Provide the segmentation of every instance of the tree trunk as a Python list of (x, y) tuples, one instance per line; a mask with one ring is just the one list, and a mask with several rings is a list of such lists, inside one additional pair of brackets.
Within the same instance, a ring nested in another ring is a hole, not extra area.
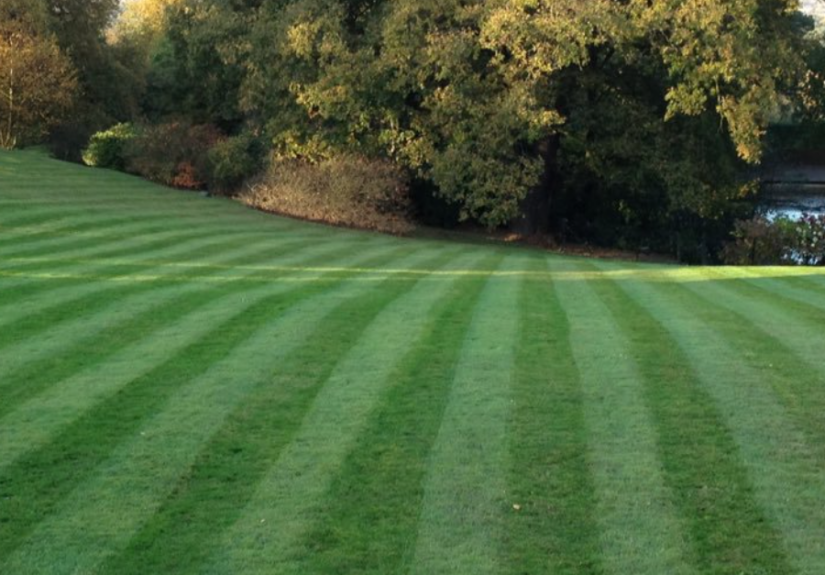
[(527, 193), (520, 206), (520, 214), (511, 224), (511, 230), (523, 236), (529, 236), (547, 233), (550, 229), (550, 219), (553, 191), (559, 186), (558, 157), (560, 145), (560, 135), (553, 135), (537, 144), (537, 150), (544, 163), (544, 171), (538, 184)]

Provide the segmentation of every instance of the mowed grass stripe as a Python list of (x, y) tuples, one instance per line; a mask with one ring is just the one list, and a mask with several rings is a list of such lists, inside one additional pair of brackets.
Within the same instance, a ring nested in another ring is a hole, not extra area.
[[(145, 435), (134, 434), (118, 444), (106, 462), (97, 467), (93, 476), (57, 501), (57, 511), (40, 523), (20, 548), (9, 557), (3, 568), (15, 572), (38, 573), (87, 572), (95, 569), (99, 562), (124, 547), (133, 533), (152, 513), (172, 487), (176, 478), (185, 472), (203, 445), (231, 411), (257, 386), (268, 383), (281, 358), (289, 354), (325, 316), (330, 307), (353, 293), (333, 291), (326, 304), (308, 299), (327, 290), (320, 285), (314, 290), (294, 290), (280, 308), (278, 303), (285, 298), (269, 295), (230, 320), (230, 324), (212, 333), (221, 338), (238, 330), (215, 360), (193, 378), (184, 375), (154, 410), (140, 410), (135, 416), (146, 415), (139, 427)], [(434, 255), (418, 253), (408, 257), (410, 263), (431, 263)], [(108, 515), (109, 507), (130, 502), (116, 518)], [(354, 283), (351, 290), (375, 289), (378, 284)], [(117, 412), (107, 409), (95, 413), (104, 419)], [(73, 527), (78, 520), (89, 523), (80, 533)], [(409, 282), (400, 281), (397, 286), (404, 288)], [(129, 398), (120, 397), (121, 404)], [(86, 441), (94, 441), (93, 434)]]
[(666, 327), (691, 363), (704, 389), (711, 396), (737, 444), (739, 455), (748, 471), (758, 504), (781, 534), (783, 544), (795, 573), (810, 575), (825, 572), (825, 508), (820, 504), (825, 498), (825, 472), (803, 433), (772, 390), (773, 372), (752, 365), (740, 350), (728, 341), (721, 326), (729, 319), (720, 315), (712, 302), (698, 297), (688, 288), (674, 284), (649, 284), (627, 279), (621, 286)]
[(280, 365), (272, 383), (258, 388), (228, 417), (227, 421), (202, 450), (201, 455), (158, 512), (131, 541), (127, 549), (104, 566), (103, 571), (122, 574), (156, 572), (195, 573), (210, 556), (210, 551), (220, 539), (223, 530), (231, 526), (252, 495), (256, 484), (277, 458), (299, 428), (310, 405), (337, 365), (358, 341), (358, 337), (403, 286), (391, 286), (384, 294), (372, 291), (352, 300), (344, 301), (324, 318), (323, 323), (296, 349)]
[[(170, 392), (173, 382), (191, 376), (201, 368), (205, 369), (210, 363), (200, 360), (199, 350), (212, 353), (226, 343), (222, 332), (234, 330), (242, 336), (244, 332), (233, 326), (250, 324), (247, 316), (255, 314), (263, 304), (277, 311), (322, 291), (332, 289), (343, 277), (324, 282), (320, 282), (305, 290), (257, 290), (264, 293), (221, 292), (217, 304), (181, 318), (169, 318), (177, 323), (161, 332), (160, 340), (166, 343), (165, 348), (146, 340), (136, 343), (114, 360), (90, 370), (90, 372), (64, 382), (52, 397), (41, 398), (20, 416), (4, 419), (0, 428), (4, 430), (3, 455), (0, 459), (0, 465), (6, 467), (17, 457), (45, 443), (51, 432), (61, 425), (67, 425), (82, 415), (83, 419), (74, 423), (71, 429), (62, 431), (57, 442), (46, 446), (41, 454), (30, 456), (5, 475), (24, 477), (22, 486), (34, 467), (33, 461), (43, 461), (43, 469), (49, 469), (51, 460), (61, 460), (75, 450), (89, 448), (80, 441), (75, 445), (76, 437), (91, 437), (85, 428), (88, 423), (108, 413), (115, 423), (123, 423), (119, 415), (136, 409), (130, 404), (132, 395), (149, 397), (150, 389), (160, 381), (166, 382), (160, 393), (156, 390), (151, 397), (156, 401)], [(376, 263), (404, 255), (396, 250), (359, 261)], [(92, 409), (101, 394), (109, 392), (110, 396), (92, 411), (84, 414), (83, 409)], [(79, 454), (65, 460), (72, 465), (67, 472), (69, 476), (78, 474), (74, 464)], [(201, 337), (194, 340), (172, 341), (178, 333)], [(93, 445), (96, 454), (108, 443), (97, 438)], [(119, 436), (110, 429), (104, 436), (109, 443)], [(26, 498), (18, 498), (16, 502), (30, 508)], [(265, 295), (270, 297), (262, 303), (255, 302)], [(106, 424), (93, 425), (105, 430)], [(38, 434), (31, 435), (33, 424)], [(195, 355), (194, 363), (187, 358)]]
[[(409, 573), (499, 573), (505, 571), (502, 559), (504, 514), (512, 511), (506, 481), (507, 448), (506, 431), (511, 399), (511, 382), (519, 316), (517, 308), (521, 277), (491, 277), (481, 295), (472, 321), (467, 331), (438, 434), (429, 460), (416, 543)], [(511, 253), (499, 269), (506, 271), (518, 269), (526, 263), (523, 257)]]
[(760, 273), (758, 269), (750, 269), (747, 277), (740, 280), (740, 281), (767, 291), (780, 297), (790, 299), (800, 303), (814, 307), (821, 310), (825, 309), (825, 286), (817, 286), (804, 277), (783, 277), (777, 278), (772, 275)]
[[(91, 284), (91, 293), (81, 300), (72, 299), (56, 309), (50, 308), (42, 314), (33, 314), (23, 320), (24, 330), (14, 330), (12, 325), (4, 327), (4, 334), (9, 333), (10, 341), (23, 340), (23, 336), (37, 341), (37, 334), (51, 329), (53, 322), (95, 311), (100, 306), (120, 306), (138, 293), (151, 290), (152, 298), (145, 307), (137, 305), (123, 321), (107, 324), (79, 338), (71, 345), (43, 361), (24, 362), (17, 369), (7, 373), (0, 388), (4, 390), (4, 401), (0, 408), (0, 418), (24, 401), (36, 395), (49, 386), (56, 385), (83, 370), (89, 370), (133, 343), (136, 339), (153, 337), (154, 333), (170, 323), (227, 294), (225, 290), (202, 284), (177, 282), (168, 287), (144, 284), (117, 289), (108, 284)], [(250, 259), (258, 260), (266, 249), (259, 246), (246, 246), (242, 250), (233, 252), (238, 260)], [(346, 246), (327, 245), (336, 249), (331, 253), (309, 250), (318, 261), (325, 261), (330, 257), (346, 255)], [(297, 250), (295, 257), (312, 255)], [(0, 337), (0, 351), (4, 339)]]
[[(305, 536), (314, 526), (325, 495), (349, 452), (355, 445), (397, 365), (404, 356), (398, 352), (411, 347), (419, 340), (436, 304), (447, 294), (456, 276), (432, 276), (419, 278), (406, 293), (382, 310), (343, 359), (338, 362), (318, 393), (290, 442), (259, 483), (254, 494), (235, 523), (228, 530), (203, 573), (291, 573), (300, 568), (295, 562)], [(459, 269), (478, 261), (481, 254), (475, 253), (454, 263)]]
[(210, 254), (217, 248), (239, 242), (256, 243), (251, 240), (246, 240), (244, 236), (223, 237), (202, 230), (181, 235), (157, 237), (151, 235), (130, 237), (125, 240), (103, 244), (92, 254), (86, 254), (86, 261), (59, 255), (50, 252), (49, 257), (37, 257), (29, 259), (7, 260), (0, 272), (0, 302), (11, 303), (20, 292), (29, 290), (33, 287), (39, 291), (49, 288), (50, 283), (42, 280), (66, 277), (82, 277), (96, 273), (123, 273), (122, 266), (107, 266), (98, 262), (101, 257), (111, 258), (116, 257), (130, 260), (130, 267), (135, 271), (142, 269), (141, 262), (158, 257), (173, 257), (179, 254), (197, 258)]
[[(301, 551), (294, 561), (296, 571), (304, 573), (363, 573), (384, 574), (406, 572), (410, 562), (418, 528), (418, 518), (431, 449), (436, 440), (466, 333), (487, 278), (470, 276), (458, 279), (440, 301), (434, 306), (420, 340), (407, 351), (389, 380), (390, 384), (356, 444), (347, 457), (325, 496), (326, 505), (320, 506), (314, 527), (301, 539)], [(495, 269), (501, 256), (497, 254), (483, 260), (479, 266), (485, 269)]]
[[(570, 320), (570, 340), (573, 359), (579, 368), (584, 395), (585, 423), (589, 434), (588, 455), (597, 495), (596, 515), (599, 527), (602, 564), (606, 573), (648, 575), (696, 573), (690, 548), (673, 502), (673, 495), (666, 483), (658, 451), (656, 431), (652, 416), (646, 404), (639, 371), (630, 355), (630, 351), (609, 311), (588, 282), (568, 279), (556, 282), (557, 295)], [(567, 265), (574, 271), (584, 271), (588, 264), (573, 262), (563, 263), (551, 258), (551, 268), (562, 272)]]
[[(67, 425), (95, 403), (172, 357), (210, 331), (211, 327), (227, 321), (262, 298), (276, 299), (285, 293), (298, 293), (308, 285), (278, 284), (245, 291), (232, 290), (197, 312), (177, 319), (175, 323), (154, 334), (154, 338), (139, 340), (98, 364), (75, 374), (27, 401), (0, 420), (0, 470), (28, 450), (43, 444), (63, 425)], [(384, 250), (360, 255), (349, 260), (355, 264), (402, 255), (388, 246)], [(345, 274), (319, 273), (313, 275), (321, 285), (348, 278)]]
[[(176, 238), (173, 242), (167, 238), (160, 240), (150, 237), (131, 237), (121, 241), (109, 243), (92, 255), (93, 259), (80, 260), (62, 255), (58, 258), (53, 255), (44, 259), (20, 260), (15, 267), (6, 266), (0, 273), (0, 289), (0, 301), (11, 302), (22, 292), (35, 288), (41, 291), (51, 283), (42, 280), (93, 279), (99, 275), (114, 274), (125, 276), (127, 271), (145, 271), (147, 263), (157, 260), (175, 261), (185, 255), (190, 262), (208, 261), (224, 245), (232, 245), (236, 243), (263, 244), (272, 246), (300, 242), (308, 245), (314, 244), (309, 237), (300, 234), (288, 235), (281, 239), (266, 235), (234, 234), (223, 236), (207, 230), (200, 230), (185, 238)], [(356, 237), (340, 237), (341, 242), (351, 242), (366, 246), (374, 244), (369, 236)], [(103, 259), (119, 258), (116, 265)], [(273, 252), (278, 253), (279, 249), (275, 246)]]
[[(523, 282), (519, 298), (520, 316), (512, 390), (513, 402), (507, 429), (509, 457), (508, 486), (512, 501), (520, 507), (507, 513), (507, 572), (516, 575), (550, 573), (560, 575), (593, 575), (602, 573), (596, 511), (596, 492), (588, 461), (588, 433), (585, 423), (583, 390), (578, 367), (573, 358), (570, 340), (571, 320), (561, 305), (552, 280), (529, 279)], [(544, 257), (539, 257), (530, 267), (536, 271), (548, 270)]]
[[(825, 407), (825, 365), (818, 360), (825, 345), (821, 327), (825, 321), (825, 315), (814, 302), (825, 299), (825, 295), (804, 303), (773, 296), (748, 282), (730, 281), (707, 281), (691, 288), (702, 300), (711, 302), (719, 316), (728, 320), (719, 324), (724, 336), (752, 366), (767, 373), (774, 393), (796, 425), (808, 435), (808, 442), (825, 461), (825, 422), (821, 416)], [(718, 273), (714, 270), (708, 273), (713, 277)]]
[[(124, 289), (111, 281), (101, 280), (65, 281), (60, 280), (44, 281), (40, 280), (39, 284), (44, 289), (32, 291), (23, 286), (9, 293), (22, 297), (22, 301), (17, 301), (7, 293), (0, 293), (0, 324), (4, 330), (11, 329), (12, 324), (25, 319), (26, 323), (37, 323), (36, 315), (64, 317), (63, 311), (67, 305), (86, 307), (80, 302), (85, 298), (96, 298), (112, 289)], [(206, 256), (200, 253), (202, 245), (192, 251), (172, 249), (165, 253), (183, 258), (200, 257), (204, 265), (192, 265), (188, 271), (193, 275), (199, 275), (196, 270), (211, 272), (209, 265), (230, 269), (233, 265), (275, 261), (280, 257), (301, 251), (309, 245), (300, 238), (293, 241), (284, 241), (273, 245), (262, 242), (250, 244), (247, 240), (226, 241)], [(139, 257), (133, 266), (124, 261), (115, 265), (93, 264), (72, 270), (80, 276), (88, 273), (105, 278), (126, 277), (155, 266), (156, 271), (171, 267), (166, 264), (141, 262)], [(128, 282), (123, 281), (121, 286), (129, 286)], [(178, 270), (169, 270), (177, 275)], [(0, 337), (0, 347), (4, 338)]]
[[(124, 278), (120, 286), (114, 286), (109, 282), (87, 279), (81, 282), (64, 281), (59, 279), (45, 281), (35, 272), (23, 272), (23, 281), (14, 287), (7, 281), (2, 283), (6, 289), (0, 291), (0, 325), (8, 325), (15, 320), (37, 313), (48, 313), (51, 309), (60, 317), (60, 306), (82, 297), (86, 297), (95, 290), (113, 289), (123, 289), (128, 286), (127, 278), (137, 273), (146, 272), (151, 274), (176, 273), (165, 263), (156, 261), (154, 257), (173, 257), (184, 261), (203, 260), (231, 265), (235, 256), (245, 260), (244, 255), (257, 251), (262, 259), (268, 257), (266, 250), (270, 250), (273, 258), (306, 245), (300, 239), (276, 244), (255, 243), (240, 239), (214, 242), (205, 238), (201, 241), (168, 246), (161, 244), (157, 249), (149, 250), (142, 255), (115, 261), (102, 261), (64, 262), (66, 275), (106, 279)], [(54, 267), (41, 264), (43, 271), (54, 272), (62, 267), (58, 264)], [(133, 248), (136, 254), (142, 254), (142, 246)], [(41, 289), (32, 290), (28, 283), (33, 283)]]
[(629, 346), (632, 357), (639, 369), (648, 407), (653, 415), (658, 434), (659, 456), (664, 466), (666, 482), (689, 530), (699, 572), (704, 574), (737, 575), (744, 573), (792, 573), (779, 534), (767, 520), (756, 499), (749, 475), (740, 458), (738, 448), (713, 399), (702, 387), (688, 359), (664, 326), (647, 312), (644, 307), (624, 293), (615, 282), (595, 281), (590, 284), (606, 304)]
[[(203, 281), (218, 276), (222, 281), (243, 279), (252, 275), (255, 269), (236, 268), (228, 270), (220, 269), (205, 270), (195, 267), (182, 270), (161, 264), (155, 268), (141, 271), (139, 277), (150, 277), (157, 281), (135, 281), (134, 274), (130, 272), (113, 276), (117, 283), (108, 285), (104, 282), (100, 282), (100, 297), (91, 309), (69, 304), (62, 307), (63, 315), (55, 315), (51, 326), (23, 323), (23, 334), (8, 328), (0, 339), (0, 349), (5, 350), (0, 360), (0, 383), (7, 378), (8, 374), (67, 348), (81, 344), (76, 337), (67, 337), (67, 334), (93, 335), (102, 329), (115, 327), (120, 323), (161, 304), (165, 298), (171, 298), (188, 290), (204, 289), (209, 283)], [(345, 243), (326, 243), (308, 245), (305, 251), (294, 251), (282, 262), (287, 263), (303, 263), (306, 256), (312, 254), (311, 262), (320, 264), (343, 254), (353, 248)], [(238, 253), (249, 255), (250, 251), (256, 254), (252, 261), (265, 254), (257, 253), (257, 245), (241, 246)], [(44, 328), (49, 328), (46, 337), (33, 337)], [(170, 281), (164, 290), (160, 284), (166, 278)], [(280, 274), (269, 274), (271, 280), (276, 280)]]

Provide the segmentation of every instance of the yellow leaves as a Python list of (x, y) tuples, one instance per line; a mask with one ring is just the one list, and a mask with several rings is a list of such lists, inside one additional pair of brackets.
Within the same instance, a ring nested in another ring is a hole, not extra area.
[(109, 40), (114, 43), (130, 38), (145, 36), (156, 36), (162, 32), (165, 22), (167, 9), (173, 6), (182, 4), (184, 0), (131, 0), (123, 5), (122, 12), (108, 33)]

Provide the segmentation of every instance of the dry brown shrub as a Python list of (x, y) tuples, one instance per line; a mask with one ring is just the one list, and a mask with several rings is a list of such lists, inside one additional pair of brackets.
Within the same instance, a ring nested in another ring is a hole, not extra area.
[(252, 182), (240, 197), (241, 201), (258, 209), (309, 220), (403, 235), (413, 230), (414, 226), (409, 218), (410, 204), (407, 181), (403, 171), (389, 161), (372, 159), (351, 155), (342, 155), (315, 163), (298, 160), (274, 160), (264, 174)]

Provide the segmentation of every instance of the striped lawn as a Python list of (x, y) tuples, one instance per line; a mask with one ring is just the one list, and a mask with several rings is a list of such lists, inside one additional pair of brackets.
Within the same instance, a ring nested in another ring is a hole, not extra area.
[(34, 151), (0, 155), (0, 574), (351, 574), (823, 574), (825, 568), (825, 273), (810, 269), (690, 268), (566, 258), (514, 247), (387, 237), (287, 220), (253, 212), (233, 202), (163, 189), (125, 175), (55, 162)]

